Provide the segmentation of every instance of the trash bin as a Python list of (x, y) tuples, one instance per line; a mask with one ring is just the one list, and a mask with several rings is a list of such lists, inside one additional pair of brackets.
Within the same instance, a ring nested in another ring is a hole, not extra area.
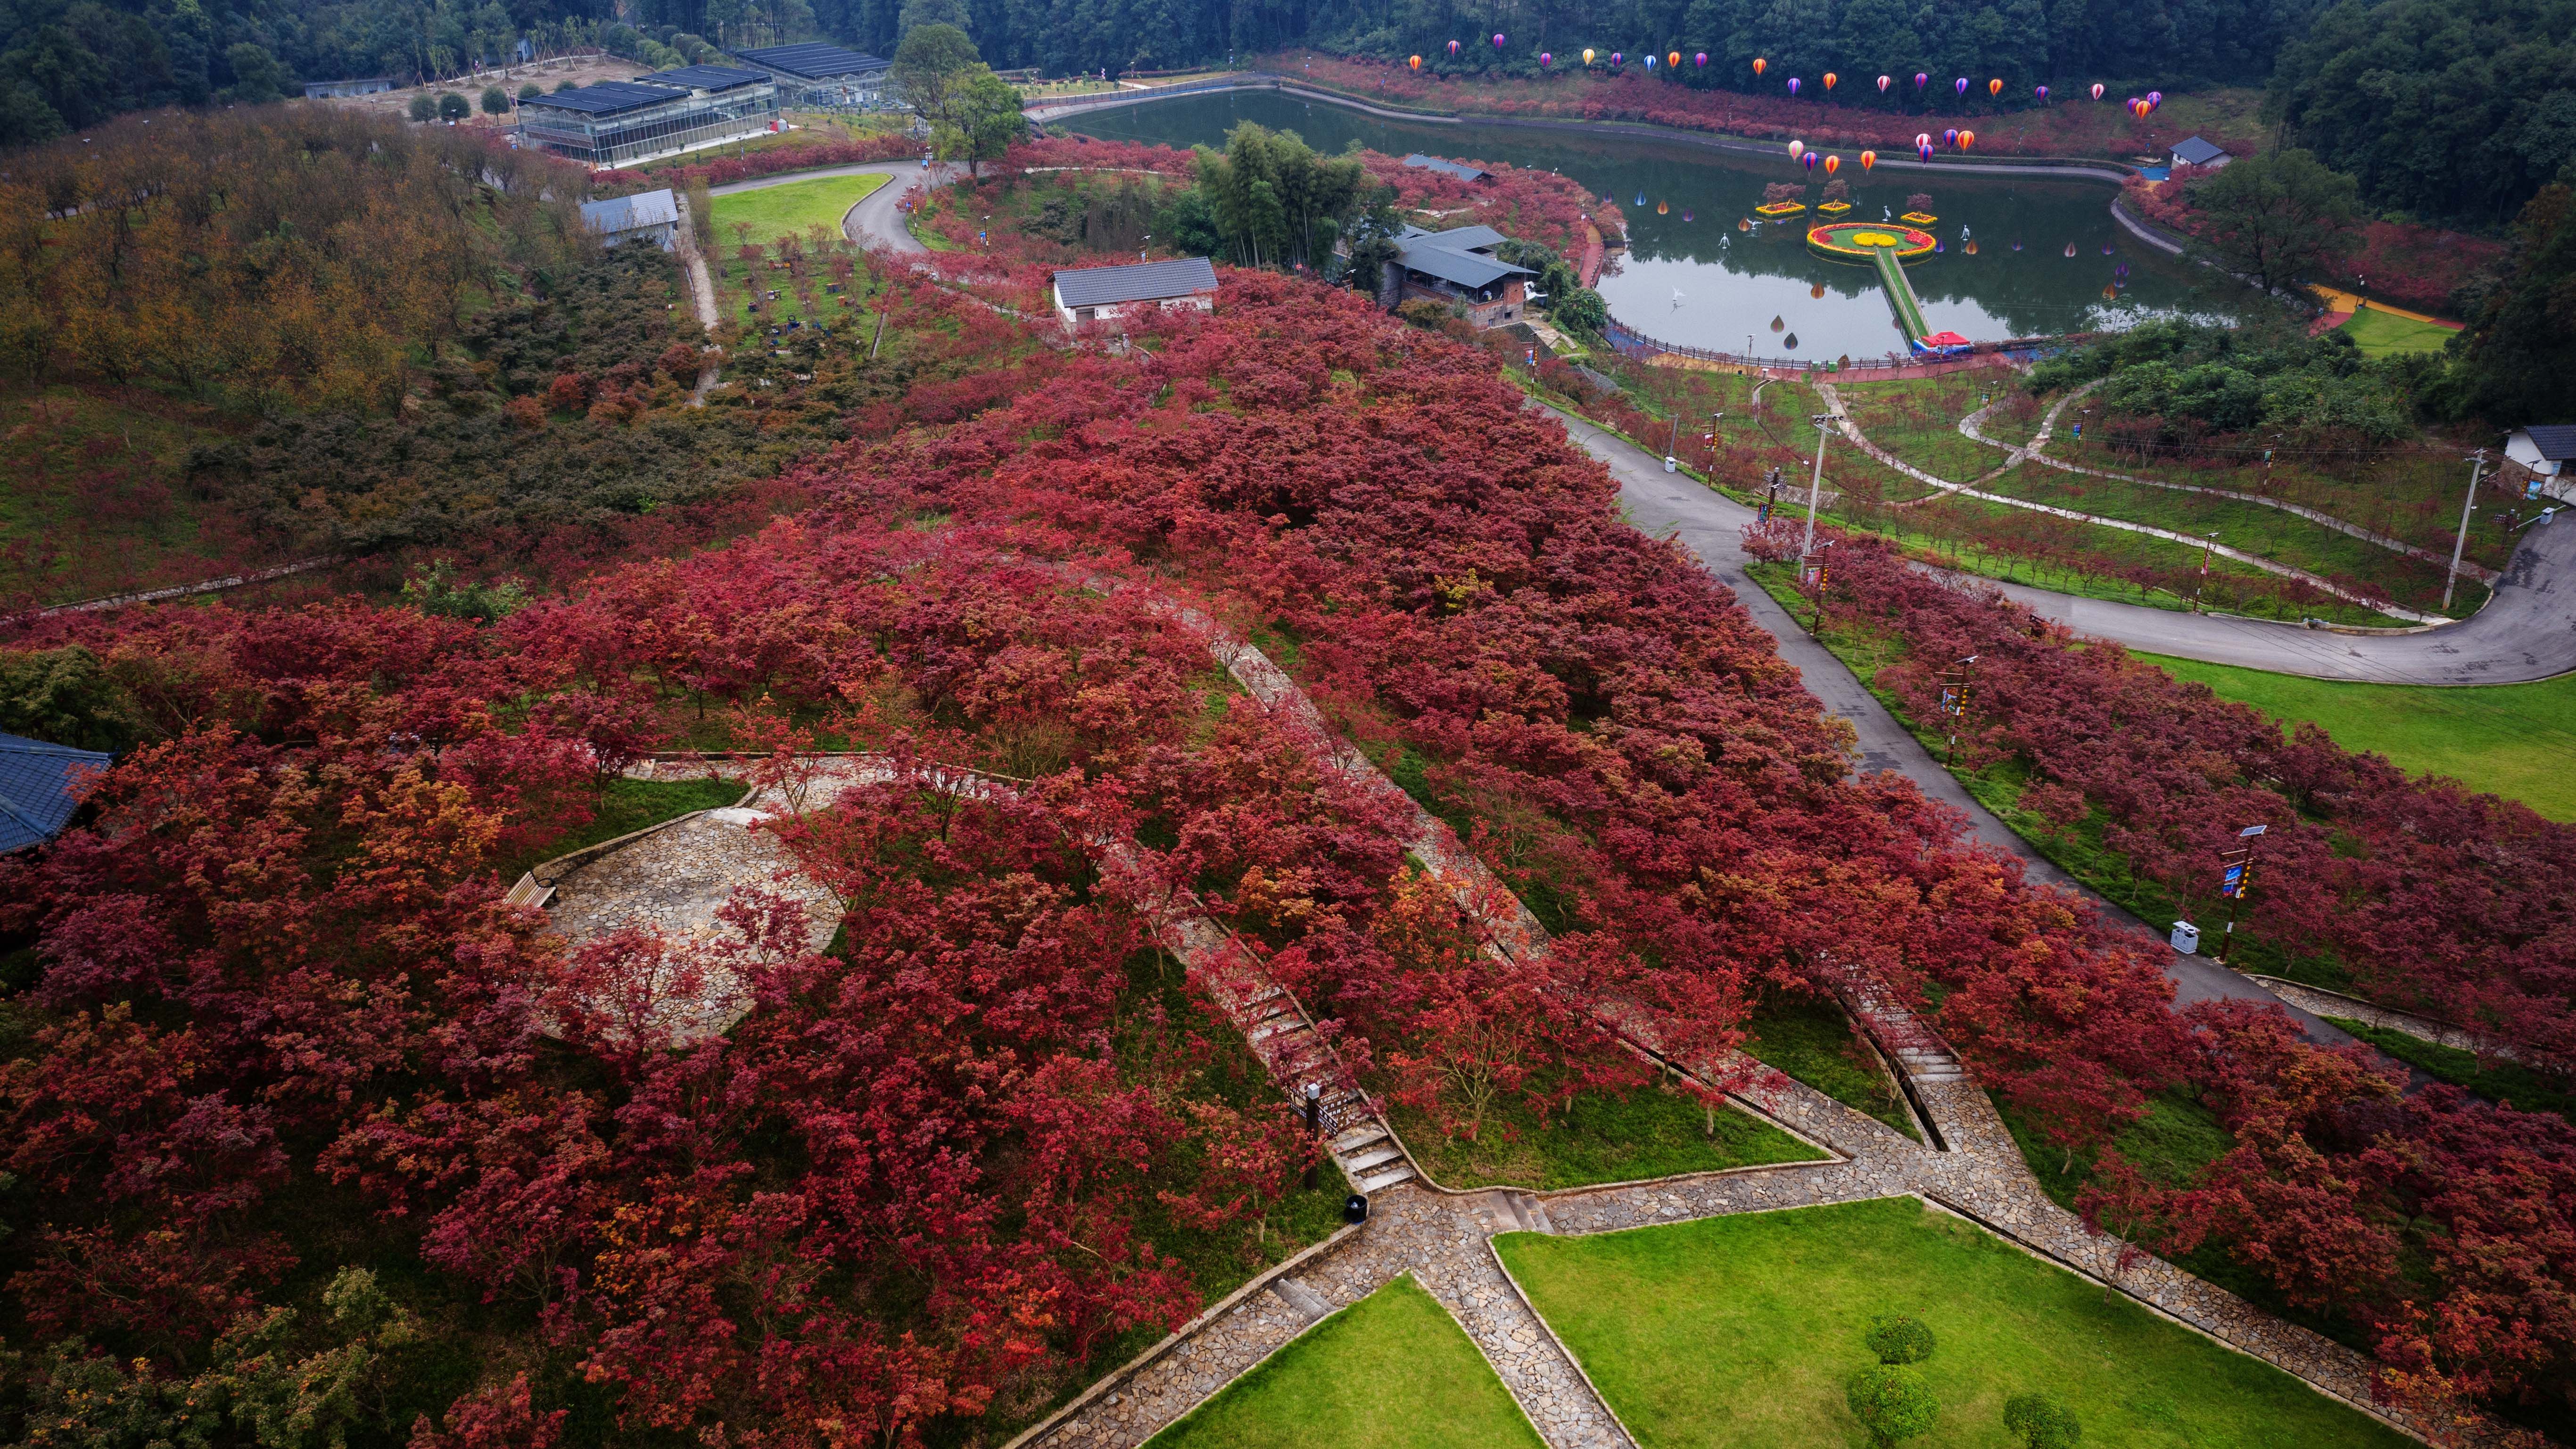
[(2177, 920), (2173, 924), (2169, 942), (2174, 951), (2183, 954), (2197, 954), (2201, 933), (2197, 926), (2187, 920)]
[(1664, 471), (1668, 473), (1676, 472), (1678, 465), (1677, 458), (1668, 454), (1663, 461)]
[(1367, 1197), (1355, 1193), (1347, 1196), (1344, 1205), (1344, 1218), (1347, 1223), (1358, 1224), (1365, 1222), (1369, 1215), (1370, 1205)]

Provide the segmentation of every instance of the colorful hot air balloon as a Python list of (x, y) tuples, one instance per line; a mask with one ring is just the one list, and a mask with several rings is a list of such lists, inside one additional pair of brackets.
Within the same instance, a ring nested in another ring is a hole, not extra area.
[(1421, 68), (1422, 64), (1422, 59), (1417, 53), (1409, 58), (1409, 65), (1411, 69), (1418, 72)]
[(1800, 160), (1807, 170), (1812, 171), (1816, 169), (1820, 159), (1819, 153), (1811, 152), (1805, 154)]
[(1448, 54), (1454, 57), (1460, 52), (1461, 44), (1459, 41), (1453, 40), (1447, 43), (1447, 50)]
[(1694, 58), (1695, 67), (1704, 69), (1710, 60), (1706, 52), (1696, 52)]
[(1919, 141), (1916, 148), (1919, 160), (1927, 163), (1932, 160), (1934, 153), (1934, 147), (1927, 141)]
[(1956, 79), (1954, 83), (1954, 92), (1963, 98), (1969, 86), (1969, 82), (1966, 78), (1962, 77)]
[(1650, 72), (1656, 67), (1657, 59), (1653, 54), (1647, 54), (1641, 58), (1644, 65)]
[(1757, 57), (1752, 63), (1752, 67), (1758, 78), (1767, 70), (1767, 59)]
[(1507, 37), (1502, 33), (1495, 33), (1492, 37), (1492, 43), (1498, 51), (1505, 46)]
[(2035, 88), (2035, 97), (2040, 104), (2045, 105), (2049, 94), (2049, 88), (2045, 85), (2040, 85)]
[(1999, 97), (2003, 84), (2000, 78), (1989, 80), (1988, 89), (1991, 97)]
[(1957, 129), (1946, 129), (1942, 137), (1942, 146), (1947, 147), (1955, 147), (1961, 134)]
[(1918, 133), (1915, 143), (1918, 148), (1931, 145), (1931, 139), (1928, 133)]
[(1913, 78), (1914, 85), (1919, 92), (1925, 88), (1928, 82), (1928, 73), (1917, 72)]
[(1802, 156), (1807, 149), (1802, 140), (1792, 140), (1788, 146), (1788, 153), (1794, 160)]
[(1694, 220), (1694, 215), (1691, 209), (1686, 208), (1683, 213), (1683, 218), (1685, 222), (1690, 222)]
[(1787, 91), (1792, 96), (1798, 95), (1801, 87), (1801, 82), (1799, 78), (1793, 77), (1787, 81)]
[(1882, 75), (1877, 78), (1877, 88), (1882, 95), (1886, 93), (1892, 83), (1892, 77)]
[(1669, 213), (1669, 208), (1668, 201), (1662, 200), (1658, 200), (1656, 204), (1656, 211), (1658, 215), (1665, 215)]
[(1594, 50), (1587, 48), (1582, 53), (1582, 61), (1588, 66), (1594, 62), (1596, 53)]
[(2065, 246), (2064, 256), (2068, 258), (2073, 258), (2076, 254), (2076, 245), (2071, 241)]
[(1610, 55), (1611, 62), (1615, 67), (1624, 64), (1624, 56), (1622, 52), (1615, 51)]
[(2146, 98), (2151, 110), (2160, 108), (2162, 99), (2161, 91), (2150, 91)]
[(1668, 67), (1677, 68), (1681, 62), (1681, 53), (1676, 50), (1668, 53), (1666, 60)]
[(1865, 173), (1873, 168), (1877, 159), (1874, 150), (1863, 150), (1859, 155), (1859, 162)]
[(1548, 68), (1552, 63), (1553, 58), (1552, 53), (1543, 51), (1539, 57), (1540, 63), (1543, 69)]
[(1829, 71), (1823, 75), (1822, 81), (1825, 88), (1828, 92), (1834, 88), (1838, 80), (1838, 74)]
[(2098, 82), (2091, 85), (2091, 98), (2098, 103), (2105, 95), (2105, 86)]
[(1826, 173), (1829, 177), (1838, 171), (1840, 164), (1839, 157), (1830, 155), (1825, 158), (1824, 167)]
[(1956, 142), (1958, 149), (1964, 152), (1972, 147), (1975, 138), (1972, 131), (1963, 130), (1958, 133)]

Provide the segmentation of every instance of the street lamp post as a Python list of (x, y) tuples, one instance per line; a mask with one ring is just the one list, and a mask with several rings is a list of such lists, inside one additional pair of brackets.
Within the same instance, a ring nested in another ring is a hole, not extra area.
[(2193, 613), (2202, 612), (2202, 601), (2209, 570), (2209, 562), (2217, 531), (2212, 531), (2204, 535), (2204, 554), (2199, 567), (2199, 574), (2193, 598)]
[(1815, 459), (1806, 521), (1802, 540), (1800, 558), (1802, 568), (1808, 554), (1812, 553), (1826, 446), (1830, 424), (1839, 420), (1836, 415), (1827, 413), (1812, 416), (1811, 420), (1818, 429), (1819, 441)]
[(2472, 476), (2451, 558), (2441, 607), (2446, 614), (2450, 609), (2478, 485), (2488, 449), (2480, 448), (2470, 461), (2473, 465)]

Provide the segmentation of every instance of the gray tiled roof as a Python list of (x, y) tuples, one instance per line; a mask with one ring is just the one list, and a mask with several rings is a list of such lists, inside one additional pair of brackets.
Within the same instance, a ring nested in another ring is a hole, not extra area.
[(1396, 238), (1400, 266), (1467, 288), (1483, 288), (1514, 275), (1536, 275), (1530, 269), (1503, 263), (1485, 252), (1505, 239), (1490, 226), (1474, 225), (1435, 233), (1412, 227)]
[(1093, 307), (1136, 301), (1171, 299), (1217, 289), (1218, 283), (1211, 262), (1205, 258), (1180, 258), (1162, 261), (1058, 271), (1053, 276), (1059, 305), (1070, 308)]
[(2230, 153), (2201, 137), (2195, 135), (2173, 145), (2170, 149), (2171, 155), (2189, 165), (2203, 165), (2212, 160), (2226, 157)]
[(2534, 425), (2523, 429), (2544, 459), (2558, 461), (2576, 458), (2576, 425)]
[(110, 755), (0, 733), (0, 853), (20, 850), (44, 842), (62, 829), (79, 805), (84, 780), (92, 771), (104, 770), (111, 761)]
[(1427, 169), (1468, 181), (1479, 181), (1487, 178), (1491, 174), (1483, 169), (1421, 153), (1411, 153), (1404, 158), (1404, 164), (1410, 167)]
[(585, 225), (594, 232), (611, 235), (677, 222), (676, 202), (672, 190), (665, 188), (623, 197), (582, 203), (581, 210)]

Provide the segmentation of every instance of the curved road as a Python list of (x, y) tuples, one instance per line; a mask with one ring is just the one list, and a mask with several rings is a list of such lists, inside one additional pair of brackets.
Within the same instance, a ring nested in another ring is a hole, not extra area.
[(2127, 925), (2149, 937), (2177, 988), (2177, 1004), (2228, 997), (2279, 1005), (2302, 1023), (2313, 1040), (2334, 1043), (2350, 1040), (2346, 1034), (2206, 956), (2176, 954), (2163, 944), (2164, 933), (2065, 874), (1987, 810), (1867, 690), (1859, 680), (1758, 584), (1745, 577), (1741, 529), (1755, 520), (1755, 512), (1681, 474), (1663, 473), (1660, 459), (1587, 422), (1532, 405), (1562, 423), (1572, 440), (1608, 466), (1621, 487), (1621, 504), (1635, 525), (1658, 536), (1672, 537), (1693, 553), (1777, 642), (1781, 656), (1800, 672), (1804, 685), (1830, 712), (1851, 722), (1857, 733), (1863, 773), (1896, 770), (1928, 796), (1963, 813), (1978, 840), (2019, 859), (2029, 880), (2064, 887), (2085, 897), (2110, 921)]
[(710, 196), (722, 196), (800, 182), (846, 176), (885, 175), (894, 178), (855, 204), (843, 217), (843, 234), (866, 245), (900, 253), (924, 253), (930, 250), (904, 227), (897, 204), (913, 180), (940, 186), (964, 173), (956, 163), (940, 163), (925, 170), (917, 160), (901, 160), (790, 172), (711, 187)]

